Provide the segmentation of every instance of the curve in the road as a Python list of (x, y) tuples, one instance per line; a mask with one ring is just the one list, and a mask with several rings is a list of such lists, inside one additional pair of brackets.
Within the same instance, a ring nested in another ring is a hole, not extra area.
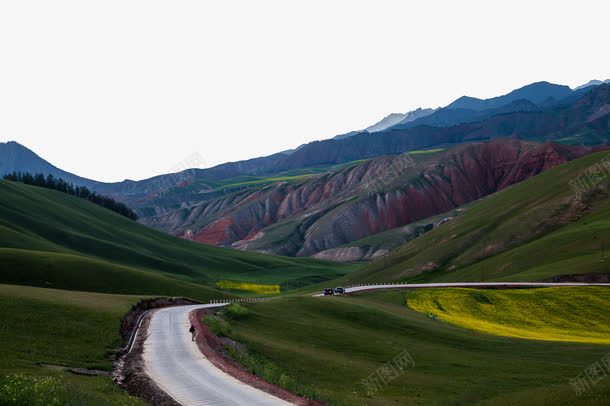
[(191, 338), (189, 331), (189, 312), (201, 308), (222, 306), (222, 304), (167, 307), (157, 310), (152, 314), (148, 330), (148, 335), (144, 343), (143, 358), (147, 375), (163, 390), (181, 405), (203, 405), (290, 405), (290, 403), (246, 384), (220, 370), (205, 358)]
[[(290, 405), (290, 403), (246, 384), (220, 370), (205, 358), (191, 338), (189, 331), (189, 313), (195, 309), (223, 306), (227, 303), (218, 304), (179, 306), (155, 310), (152, 315), (148, 329), (148, 335), (144, 343), (143, 358), (147, 375), (163, 390), (181, 405)], [(500, 287), (509, 288), (532, 287), (581, 286), (603, 286), (610, 287), (609, 283), (555, 283), (533, 282), (464, 282), (458, 283), (394, 284), (384, 284), (351, 286), (346, 289), (347, 293), (372, 290), (416, 288), (483, 287)]]

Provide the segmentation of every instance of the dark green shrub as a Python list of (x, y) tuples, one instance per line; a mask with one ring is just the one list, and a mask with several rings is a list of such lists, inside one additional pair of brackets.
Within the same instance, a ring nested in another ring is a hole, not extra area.
[(224, 309), (224, 313), (228, 317), (235, 320), (239, 320), (247, 318), (250, 314), (248, 309), (238, 303), (231, 303)]

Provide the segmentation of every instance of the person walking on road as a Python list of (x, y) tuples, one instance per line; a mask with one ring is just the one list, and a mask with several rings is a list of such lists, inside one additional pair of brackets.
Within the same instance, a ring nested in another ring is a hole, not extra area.
[(195, 340), (196, 330), (194, 325), (192, 323), (189, 330), (189, 331), (192, 335), (192, 341), (194, 341)]

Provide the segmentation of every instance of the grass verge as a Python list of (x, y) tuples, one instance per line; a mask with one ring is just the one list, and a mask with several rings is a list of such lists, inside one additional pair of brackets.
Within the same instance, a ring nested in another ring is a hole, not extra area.
[[(309, 385), (305, 385), (290, 375), (282, 368), (270, 359), (261, 354), (243, 346), (233, 345), (226, 343), (225, 349), (230, 357), (251, 373), (273, 384), (283, 388), (294, 394), (312, 399), (320, 399), (320, 395), (316, 389)], [(250, 312), (247, 308), (236, 303), (227, 306), (218, 312), (206, 314), (202, 320), (210, 329), (217, 336), (229, 338), (233, 340), (238, 340), (241, 338), (235, 334), (231, 326), (231, 322), (246, 319), (250, 317)]]

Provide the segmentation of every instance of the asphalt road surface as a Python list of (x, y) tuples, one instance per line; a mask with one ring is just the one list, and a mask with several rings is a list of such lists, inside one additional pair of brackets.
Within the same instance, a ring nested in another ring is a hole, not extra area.
[(290, 403), (243, 383), (235, 378), (221, 371), (205, 358), (191, 338), (189, 331), (190, 324), (188, 316), (191, 311), (199, 308), (220, 306), (218, 304), (208, 305), (178, 306), (156, 310), (152, 315), (148, 331), (148, 336), (145, 341), (143, 355), (146, 373), (162, 389), (179, 403), (186, 406), (195, 405), (290, 405)]

